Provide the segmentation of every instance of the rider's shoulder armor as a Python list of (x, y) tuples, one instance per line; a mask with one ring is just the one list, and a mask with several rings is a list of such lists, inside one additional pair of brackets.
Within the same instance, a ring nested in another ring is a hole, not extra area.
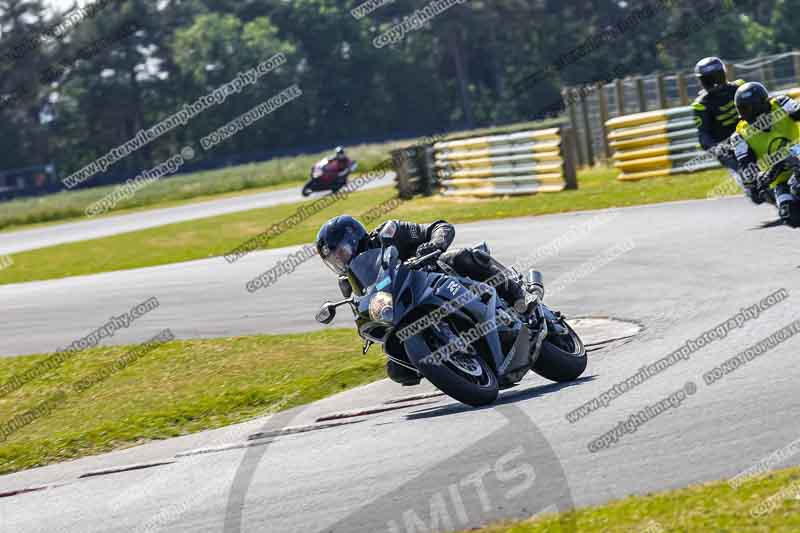
[(742, 158), (746, 157), (750, 149), (750, 148), (746, 140), (744, 132), (747, 126), (747, 122), (741, 121), (737, 126), (737, 131), (730, 137), (730, 142), (734, 149), (734, 153), (737, 159), (741, 160)]
[(790, 97), (786, 95), (782, 95), (775, 97), (770, 100), (779, 106), (789, 115), (793, 115), (800, 112), (800, 105), (797, 101)]
[(708, 92), (704, 90), (701, 90), (698, 95), (692, 103), (691, 106), (694, 109), (698, 111), (705, 111), (705, 106), (706, 100), (708, 96)]

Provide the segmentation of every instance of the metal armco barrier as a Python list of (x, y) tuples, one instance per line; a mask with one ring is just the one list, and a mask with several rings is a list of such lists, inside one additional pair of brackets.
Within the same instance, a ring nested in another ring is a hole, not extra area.
[(721, 167), (715, 159), (688, 167), (686, 163), (701, 158), (705, 155), (697, 140), (698, 136), (691, 107), (680, 107), (666, 110), (660, 110), (619, 117), (607, 121), (608, 136), (609, 144), (614, 152), (614, 166), (621, 171), (618, 180), (636, 180), (704, 170)]
[(434, 145), (434, 170), (443, 195), (455, 196), (484, 196), (534, 194), (540, 192), (553, 192), (577, 188), (575, 161), (575, 144), (572, 130), (568, 128), (552, 128), (548, 129), (439, 142)]
[[(721, 167), (717, 161), (709, 156), (700, 148), (692, 107), (679, 107), (617, 117), (606, 121), (609, 145), (614, 152), (614, 166), (621, 171), (618, 180), (635, 180), (672, 175), (693, 173)], [(795, 98), (800, 97), (800, 89), (791, 89), (773, 94), (787, 94)]]

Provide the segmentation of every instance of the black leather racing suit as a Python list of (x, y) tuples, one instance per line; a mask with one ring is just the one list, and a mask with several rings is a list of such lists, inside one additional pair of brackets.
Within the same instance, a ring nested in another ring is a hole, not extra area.
[(702, 90), (692, 105), (695, 123), (698, 131), (698, 139), (703, 149), (712, 153), (722, 165), (738, 173), (739, 167), (731, 145), (727, 141), (736, 130), (739, 119), (734, 99), (737, 89), (744, 84), (744, 80), (737, 80), (719, 87), (709, 92)]
[[(397, 231), (393, 240), (403, 262), (414, 257), (427, 254), (435, 250), (443, 250), (440, 260), (451, 267), (461, 276), (479, 281), (485, 281), (501, 272), (494, 262), (481, 252), (468, 248), (447, 251), (456, 236), (456, 228), (442, 219), (430, 224), (417, 224), (396, 219)], [(513, 280), (507, 278), (504, 283), (495, 286), (498, 295), (510, 305), (514, 305), (519, 300), (525, 298), (525, 290)], [(369, 248), (380, 248), (381, 244), (378, 236), (386, 221), (370, 233)], [(339, 286), (345, 296), (349, 296), (351, 289), (347, 278), (339, 278)]]
[[(422, 256), (438, 249), (444, 252), (440, 259), (456, 271), (461, 276), (480, 281), (485, 281), (501, 272), (494, 262), (490, 261), (488, 256), (479, 251), (467, 248), (447, 251), (455, 237), (455, 227), (442, 219), (431, 224), (419, 224), (403, 221), (394, 221), (399, 228), (393, 240), (398, 249), (401, 260), (407, 260), (417, 256)], [(517, 301), (525, 298), (525, 293), (522, 287), (513, 280), (509, 280), (495, 286), (498, 295), (510, 305), (514, 305)], [(370, 248), (380, 248), (380, 243), (378, 235), (385, 223), (373, 231), (370, 235)]]

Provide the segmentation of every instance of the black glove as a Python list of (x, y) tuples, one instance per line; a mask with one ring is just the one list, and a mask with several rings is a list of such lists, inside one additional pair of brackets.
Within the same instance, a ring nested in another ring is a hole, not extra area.
[(434, 241), (430, 241), (422, 244), (417, 248), (416, 253), (418, 257), (424, 256), (438, 250), (444, 251), (445, 250), (442, 246), (442, 244)]
[(455, 238), (455, 230), (453, 226), (443, 221), (437, 221), (432, 227), (429, 237), (429, 241), (418, 246), (417, 251), (417, 256), (421, 256), (429, 254), (437, 250), (446, 251)]

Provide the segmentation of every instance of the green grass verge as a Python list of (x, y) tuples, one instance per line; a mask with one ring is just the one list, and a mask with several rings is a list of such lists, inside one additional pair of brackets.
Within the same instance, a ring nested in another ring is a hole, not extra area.
[[(313, 200), (302, 204), (290, 204), (180, 223), (98, 239), (56, 246), (12, 255), (15, 265), (0, 271), (0, 284), (59, 278), (69, 276), (159, 265), (223, 255), (247, 240), (264, 232), (273, 224), (293, 215), (301, 205), (309, 205)], [(675, 176), (632, 183), (616, 181), (614, 170), (596, 169), (581, 173), (580, 190), (531, 196), (487, 199), (434, 197), (414, 199), (401, 205), (383, 218), (397, 218), (425, 222), (443, 218), (455, 223), (644, 204), (687, 199), (703, 198), (728, 177), (719, 171), (686, 176)], [(323, 221), (338, 214), (347, 213), (357, 216), (394, 197), (395, 191), (389, 187), (355, 193), (312, 216), (265, 243), (266, 249), (311, 242)]]
[[(145, 207), (166, 207), (183, 203), (187, 200), (200, 199), (206, 200), (228, 194), (247, 190), (294, 186), (299, 187), (308, 177), (312, 165), (331, 152), (272, 159), (266, 162), (238, 166), (177, 176), (157, 181), (140, 190), (132, 197), (119, 203), (109, 214), (115, 214)], [(87, 206), (111, 193), (117, 186), (107, 186), (59, 193), (40, 197), (24, 198), (3, 203), (0, 212), (0, 230), (17, 228), (27, 225), (84, 218)], [(354, 146), (349, 149), (349, 155), (358, 161), (361, 169), (371, 169), (389, 157), (390, 150), (413, 144), (414, 140), (398, 142)]]
[(579, 510), (566, 517), (552, 515), (528, 522), (505, 523), (473, 531), (473, 533), (530, 533), (561, 532), (560, 518), (574, 518), (577, 533), (628, 533), (632, 532), (669, 533), (701, 532), (736, 533), (792, 533), (800, 531), (800, 468), (792, 468), (750, 480), (735, 490), (725, 482), (718, 482), (672, 491), (644, 496), (632, 497), (600, 506)]
[[(149, 440), (168, 438), (240, 422), (271, 412), (307, 403), (384, 376), (383, 358), (376, 349), (362, 356), (360, 343), (352, 330), (330, 330), (309, 334), (257, 336), (203, 340), (171, 341), (146, 354), (127, 367), (89, 389), (77, 393), (72, 386), (127, 354), (131, 347), (96, 348), (80, 352), (49, 373), (0, 398), (0, 428), (63, 391), (64, 399), (54, 403), (52, 411), (9, 435), (5, 442), (0, 442), (0, 474), (140, 444)], [(44, 359), (44, 354), (0, 359), (0, 385)]]
[[(99, 220), (110, 217), (132, 214), (144, 211), (188, 205), (210, 201), (243, 196), (292, 188), (300, 188), (304, 181), (289, 181), (273, 185), (241, 190), (206, 196), (191, 197), (184, 199), (160, 201), (156, 204), (145, 204), (134, 207), (128, 207), (111, 211), (94, 217), (92, 220)], [(79, 222), (87, 219), (81, 214), (80, 218), (71, 216), (65, 219), (58, 218), (45, 221), (11, 225), (0, 229), (0, 234), (45, 227), (73, 222)], [(36, 199), (23, 199), (18, 202), (33, 201)], [(104, 190), (110, 192), (110, 187)]]

